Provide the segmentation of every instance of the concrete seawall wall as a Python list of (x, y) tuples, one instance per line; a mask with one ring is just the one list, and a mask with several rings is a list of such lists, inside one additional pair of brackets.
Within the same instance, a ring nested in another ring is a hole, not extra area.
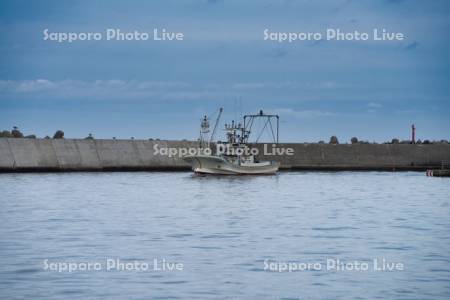
[(133, 140), (102, 140), (58, 139), (36, 139), (14, 138), (0, 138), (0, 171), (6, 172), (11, 171), (96, 171), (119, 170), (164, 170), (189, 169), (188, 165), (176, 157), (171, 157), (155, 154), (154, 145), (156, 144), (161, 148), (167, 147), (182, 148), (196, 147), (197, 143), (193, 142)]
[[(283, 156), (281, 160), (282, 167), (294, 169), (317, 170), (424, 170), (432, 168), (440, 167), (442, 161), (450, 161), (450, 144), (439, 143), (426, 145), (420, 144), (341, 144), (337, 145), (327, 144), (279, 144), (278, 147), (287, 148), (292, 148), (295, 154), (291, 156)], [(267, 155), (264, 159), (277, 160), (277, 156)], [(262, 146), (258, 144), (258, 148), (262, 151)]]
[[(188, 170), (189, 166), (176, 156), (171, 158), (166, 155), (155, 154), (155, 144), (160, 148), (196, 148), (198, 143), (187, 141), (114, 140), (46, 139), (30, 139), (0, 138), (0, 172), (41, 171), (95, 171), (130, 170)], [(291, 148), (295, 151), (293, 156), (286, 155), (280, 156), (269, 155), (260, 158), (280, 161), (283, 169), (348, 170), (422, 170), (440, 166), (441, 161), (450, 161), (450, 144), (415, 145), (403, 144), (359, 144), (351, 145), (343, 144), (339, 145), (319, 144), (279, 144), (278, 147)], [(257, 145), (261, 153), (264, 153), (262, 145)]]

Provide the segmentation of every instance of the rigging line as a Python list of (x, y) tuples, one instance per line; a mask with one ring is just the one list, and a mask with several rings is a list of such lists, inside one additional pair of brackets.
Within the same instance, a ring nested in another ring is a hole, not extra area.
[(217, 115), (220, 109), (216, 109), (212, 114), (207, 115), (207, 117), (211, 119), (212, 118), (216, 116), (216, 113)]
[(250, 139), (250, 135), (252, 131), (253, 125), (253, 121), (256, 119), (252, 118), (252, 123), (251, 121), (250, 128), (248, 130), (249, 139)]
[(273, 130), (273, 126), (271, 122), (271, 121), (270, 117), (268, 120), (270, 124), (270, 128), (272, 133), (272, 136), (275, 143), (276, 140), (275, 135)]
[(249, 123), (246, 124), (246, 129), (249, 133), (249, 135), (250, 135), (253, 124), (253, 118), (251, 118), (249, 122)]
[(246, 130), (251, 128), (251, 120), (252, 122), (251, 117), (249, 121), (245, 123), (245, 128)]
[(262, 135), (263, 134), (266, 127), (268, 123), (268, 122), (267, 120), (262, 130), (261, 131), (261, 132), (256, 141), (257, 144), (259, 140)]
[[(213, 113), (209, 114), (210, 113), (206, 114), (206, 116), (208, 119), (212, 119), (219, 113), (220, 109), (221, 108), (214, 110)], [(202, 120), (204, 119), (202, 118), (201, 118)]]

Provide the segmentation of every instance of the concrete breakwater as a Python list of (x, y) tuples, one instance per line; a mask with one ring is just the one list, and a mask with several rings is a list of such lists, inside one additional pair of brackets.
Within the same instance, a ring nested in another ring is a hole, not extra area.
[[(168, 155), (157, 153), (156, 149), (168, 149), (197, 148), (197, 142), (189, 141), (129, 140), (116, 140), (46, 139), (5, 138), (0, 138), (0, 172), (55, 171), (112, 171), (153, 170), (188, 170), (189, 166), (176, 155)], [(450, 161), (450, 144), (444, 143), (426, 145), (408, 144), (303, 144), (293, 143), (291, 144), (278, 144), (277, 148), (293, 148), (293, 155), (275, 155), (271, 152), (266, 155), (261, 155), (259, 159), (268, 159), (280, 161), (283, 169), (324, 170), (423, 170), (439, 167), (442, 161)], [(261, 154), (264, 154), (263, 144), (253, 145), (259, 149)]]

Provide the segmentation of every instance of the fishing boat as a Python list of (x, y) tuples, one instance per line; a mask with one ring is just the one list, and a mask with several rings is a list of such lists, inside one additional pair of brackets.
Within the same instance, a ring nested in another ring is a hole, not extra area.
[[(202, 119), (200, 132), (199, 145), (200, 152), (195, 155), (190, 155), (183, 157), (183, 160), (189, 163), (195, 173), (202, 174), (229, 175), (265, 175), (274, 174), (279, 170), (280, 163), (275, 161), (260, 161), (255, 154), (254, 149), (249, 149), (249, 140), (253, 124), (254, 124), (256, 119), (264, 119), (264, 124), (263, 131), (269, 128), (275, 143), (278, 143), (279, 115), (265, 115), (262, 110), (258, 114), (252, 115), (245, 115), (243, 119), (243, 123), (238, 123), (233, 121), (229, 124), (225, 124), (226, 141), (214, 143), (213, 142), (223, 110), (221, 107), (212, 132), (210, 135), (209, 118), (206, 116)], [(276, 134), (273, 127), (273, 122), (276, 122)]]

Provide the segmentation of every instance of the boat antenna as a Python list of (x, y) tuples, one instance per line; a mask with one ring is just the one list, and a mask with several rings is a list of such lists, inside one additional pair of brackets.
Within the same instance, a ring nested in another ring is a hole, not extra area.
[(238, 103), (238, 97), (237, 97), (235, 98), (234, 99), (234, 119), (237, 120), (237, 111), (238, 107), (237, 109)]

